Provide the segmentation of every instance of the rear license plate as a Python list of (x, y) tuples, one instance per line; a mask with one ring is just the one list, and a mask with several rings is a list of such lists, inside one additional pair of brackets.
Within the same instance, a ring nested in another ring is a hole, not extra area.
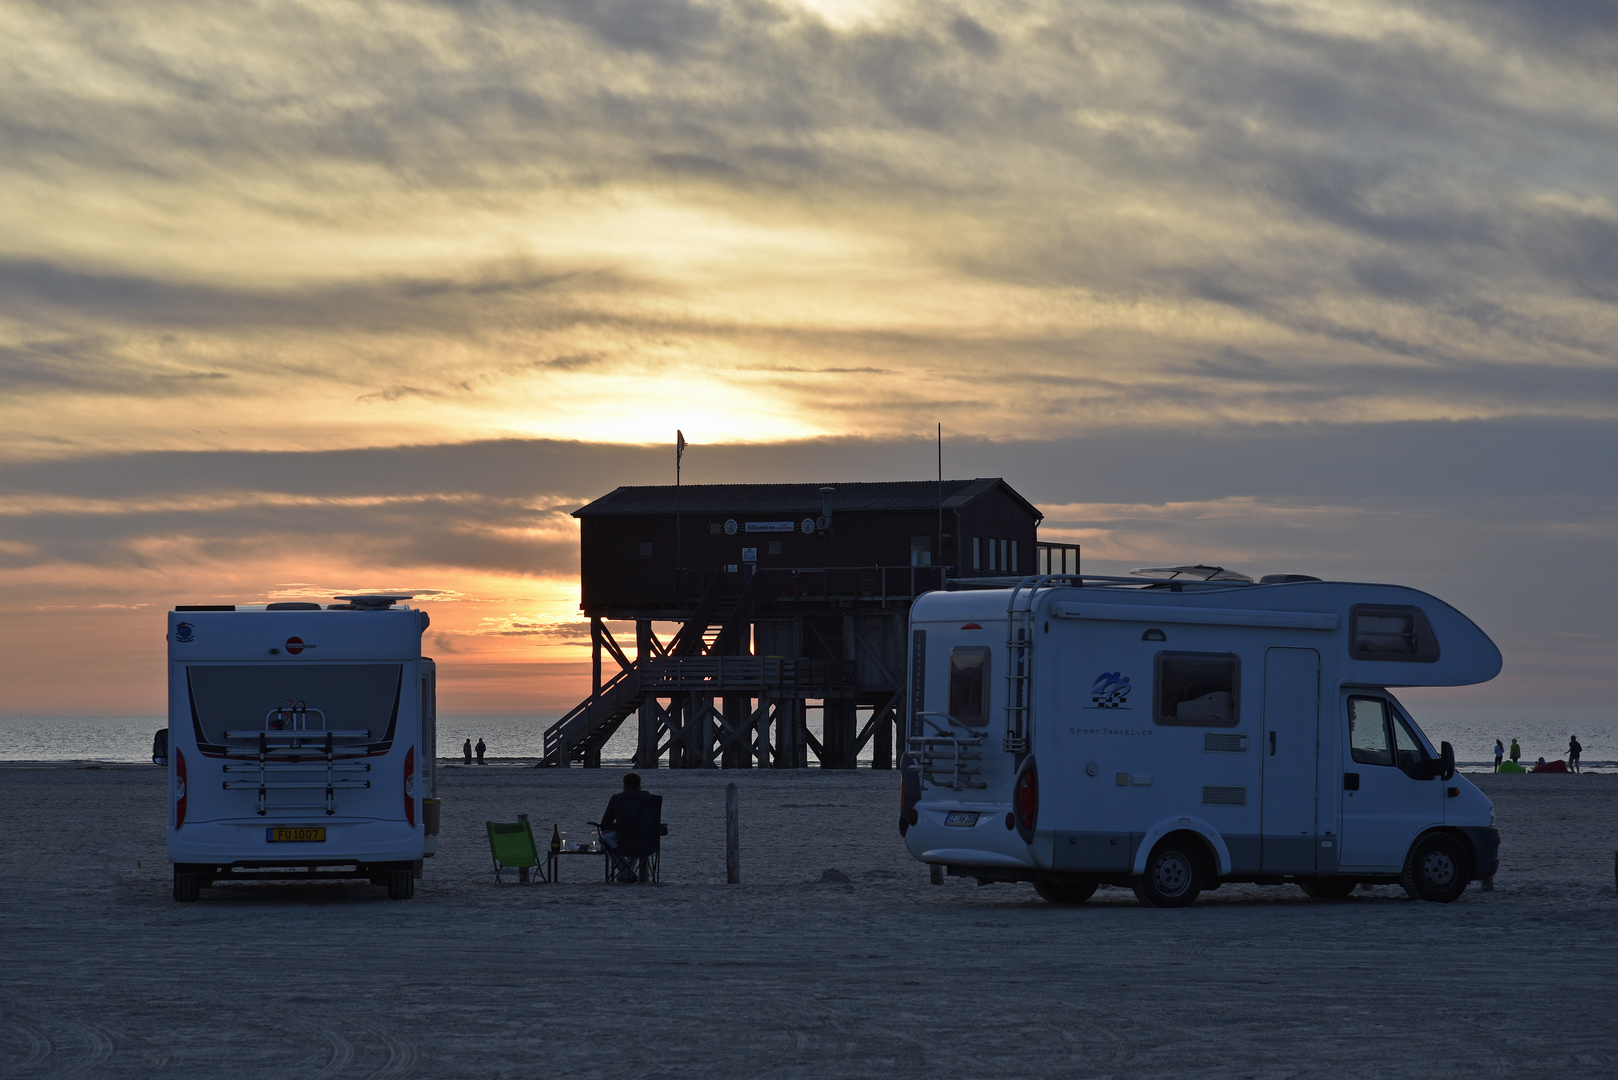
[(946, 826), (970, 827), (976, 824), (979, 816), (978, 812), (958, 811), (952, 811), (947, 814), (945, 822)]
[(270, 827), (266, 829), (268, 843), (302, 843), (326, 841), (326, 827)]

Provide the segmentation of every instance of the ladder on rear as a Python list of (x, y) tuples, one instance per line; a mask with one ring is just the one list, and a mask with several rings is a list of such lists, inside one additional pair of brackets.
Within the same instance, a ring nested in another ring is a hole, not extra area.
[[(371, 771), (370, 762), (351, 760), (356, 753), (363, 753), (372, 733), (367, 729), (330, 729), (324, 711), (297, 703), (267, 712), (262, 729), (226, 730), (227, 742), (247, 744), (227, 747), (224, 790), (257, 790), (256, 814), (266, 817), (270, 810), (322, 810), (328, 817), (337, 814), (337, 791), (370, 789), (372, 781), (361, 777)], [(320, 792), (323, 796), (319, 802), (271, 801), (271, 792), (301, 793)], [(230, 774), (252, 778), (230, 779)]]
[(1072, 580), (1068, 575), (1044, 575), (1024, 579), (1013, 588), (1008, 600), (1007, 615), (1008, 633), (1006, 646), (1007, 656), (1004, 750), (1020, 756), (1028, 753), (1031, 745), (1033, 675), (1034, 653), (1034, 607), (1038, 590)]

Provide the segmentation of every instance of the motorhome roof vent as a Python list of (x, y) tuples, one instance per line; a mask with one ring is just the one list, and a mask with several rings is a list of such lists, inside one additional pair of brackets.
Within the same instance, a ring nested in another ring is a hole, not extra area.
[(396, 602), (412, 599), (414, 594), (359, 594), (361, 595), (338, 596), (333, 598), (340, 601), (347, 601), (352, 610), (386, 610), (394, 606)]
[(1172, 580), (1183, 577), (1196, 580), (1213, 581), (1230, 581), (1252, 583), (1253, 579), (1246, 575), (1217, 566), (1198, 564), (1169, 567), (1155, 567), (1137, 568), (1130, 571), (1131, 575), (1146, 577), (1162, 577)]
[(1299, 582), (1314, 582), (1321, 581), (1321, 578), (1309, 575), (1284, 573), (1265, 575), (1259, 579), (1259, 584), (1273, 584)]
[(317, 602), (278, 602), (266, 604), (266, 611), (292, 611), (321, 610), (322, 606)]

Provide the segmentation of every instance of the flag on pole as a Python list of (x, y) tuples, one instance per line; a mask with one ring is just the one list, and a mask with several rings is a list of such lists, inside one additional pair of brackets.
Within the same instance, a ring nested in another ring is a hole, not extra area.
[(677, 451), (677, 465), (679, 464), (687, 444), (682, 431), (677, 429), (677, 441), (676, 445)]

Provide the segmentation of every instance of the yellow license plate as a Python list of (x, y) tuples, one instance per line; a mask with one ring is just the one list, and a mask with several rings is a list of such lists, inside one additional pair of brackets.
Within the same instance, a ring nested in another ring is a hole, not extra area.
[(302, 843), (326, 841), (326, 827), (270, 827), (266, 829), (268, 843)]

